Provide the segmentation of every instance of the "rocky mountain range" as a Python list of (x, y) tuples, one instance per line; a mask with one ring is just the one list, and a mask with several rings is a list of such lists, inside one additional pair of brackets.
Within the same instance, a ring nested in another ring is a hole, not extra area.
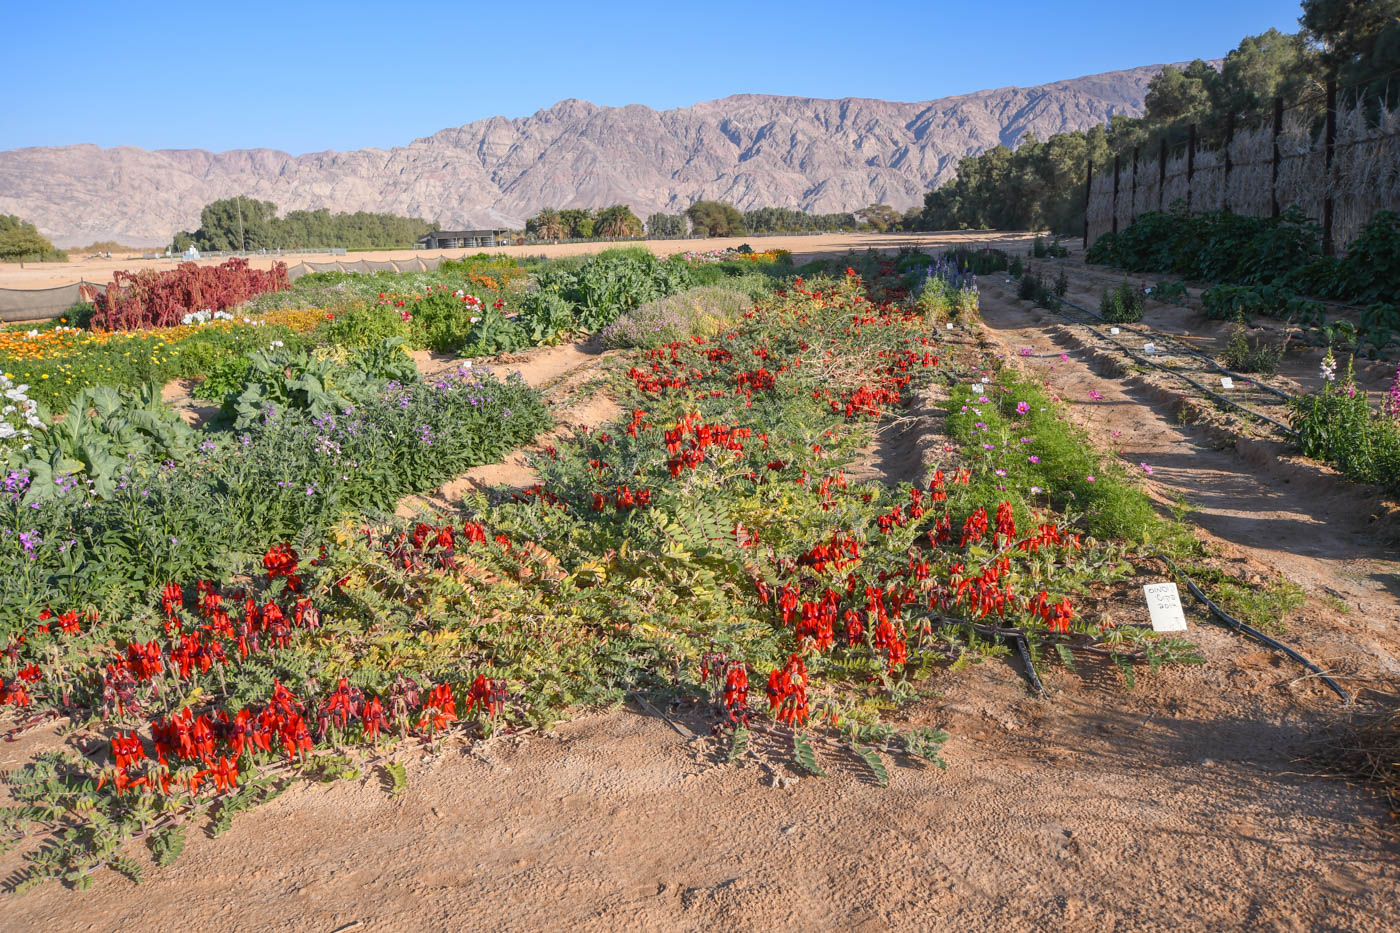
[(281, 208), (382, 211), (437, 220), (444, 228), (518, 227), (541, 207), (598, 207), (627, 202), (642, 217), (654, 211), (678, 212), (697, 199), (725, 200), (743, 209), (775, 205), (823, 213), (857, 209), (880, 201), (901, 210), (921, 202), (925, 191), (953, 177), (958, 160), (995, 146), (1104, 123), (1112, 114), (1140, 115), (1147, 84), (1162, 66), (1146, 66), (1027, 88), (1011, 87), (915, 103), (853, 98), (836, 100), (744, 94), (661, 112), (644, 106), (601, 107), (571, 98), (522, 119), (495, 117), (448, 129), (399, 147), (293, 155), (268, 148), (220, 152), (81, 145), (0, 151), (0, 212), (24, 216), (61, 246), (111, 239), (134, 245), (166, 244), (175, 230), (196, 228), (202, 205), (237, 193), (274, 202)]

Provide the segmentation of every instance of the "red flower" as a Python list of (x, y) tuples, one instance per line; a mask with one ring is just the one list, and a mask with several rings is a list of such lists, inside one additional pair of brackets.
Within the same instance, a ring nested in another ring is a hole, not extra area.
[(772, 714), (778, 721), (791, 726), (797, 726), (805, 723), (809, 715), (806, 689), (808, 682), (805, 664), (795, 652), (783, 668), (774, 670), (769, 676), (768, 695)]
[(488, 716), (494, 717), (503, 709), (507, 694), (507, 686), (504, 680), (491, 679), (479, 674), (469, 689), (467, 697), (467, 711), (471, 712), (479, 707), (485, 710)]
[(362, 715), (362, 725), (364, 738), (369, 741), (376, 741), (381, 730), (386, 730), (389, 724), (385, 715), (382, 701), (376, 696), (365, 704)]
[(213, 778), (217, 792), (225, 792), (237, 786), (239, 774), (236, 759), (232, 761), (225, 756), (221, 756), (217, 764), (209, 772)]
[(146, 759), (146, 755), (140, 739), (136, 732), (132, 731), (125, 737), (119, 731), (111, 744), (113, 756), (118, 769), (124, 770), (130, 765)]
[(438, 731), (457, 718), (454, 698), (449, 684), (439, 684), (430, 691), (422, 709), (422, 714), (417, 725), (418, 729), (427, 729), (431, 731)]
[(168, 617), (173, 617), (177, 609), (183, 606), (183, 598), (181, 587), (177, 584), (172, 582), (166, 584), (162, 591), (162, 601), (163, 609)]

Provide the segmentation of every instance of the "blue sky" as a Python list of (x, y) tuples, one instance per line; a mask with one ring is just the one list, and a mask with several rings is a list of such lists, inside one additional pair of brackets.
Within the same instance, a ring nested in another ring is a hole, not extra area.
[(1098, 2), (863, 2), (786, 4), (769, 0), (736, 4), (500, 2), (490, 3), (216, 3), (14, 3), (3, 14), (9, 82), (0, 123), (0, 149), (86, 142), (159, 148), (277, 148), (295, 153), (402, 144), (440, 129), (495, 115), (524, 116), (571, 96), (603, 105), (641, 103), (661, 110), (739, 93), (922, 100), (1008, 85), (1029, 85), (1151, 63), (1221, 57), (1243, 36), (1273, 27), (1295, 32), (1299, 6), (1282, 0), (1176, 0), (1172, 3)]

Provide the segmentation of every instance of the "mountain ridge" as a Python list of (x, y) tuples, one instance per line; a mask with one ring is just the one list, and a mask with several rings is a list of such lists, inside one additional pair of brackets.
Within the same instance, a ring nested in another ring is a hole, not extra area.
[(929, 100), (901, 102), (859, 97), (827, 98), (742, 93), (662, 111), (638, 104), (609, 107), (570, 97), (522, 118), (493, 116), (419, 137), (404, 145), (294, 154), (267, 147), (229, 150), (105, 148), (90, 143), (0, 151), (0, 212), (22, 215), (61, 246), (111, 238), (144, 246), (165, 243), (176, 229), (194, 229), (202, 205), (237, 193), (276, 202), (280, 210), (386, 211), (436, 220), (449, 227), (518, 226), (541, 207), (598, 207), (627, 202), (642, 216), (657, 210), (677, 212), (699, 199), (727, 200), (742, 209), (773, 205), (829, 214), (883, 201), (900, 210), (921, 202), (924, 192), (953, 176), (958, 160), (1000, 144), (1014, 145), (1028, 133), (1041, 137), (1103, 123), (1113, 114), (1140, 115), (1147, 84), (1163, 65), (1152, 65), (1021, 88), (1012, 86)]

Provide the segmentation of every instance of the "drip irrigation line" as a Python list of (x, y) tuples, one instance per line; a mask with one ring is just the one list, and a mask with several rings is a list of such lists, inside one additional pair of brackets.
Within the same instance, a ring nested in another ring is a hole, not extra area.
[(1027, 638), (1023, 631), (1016, 630), (1012, 633), (1007, 633), (1001, 636), (1013, 645), (1023, 665), (1027, 677), (1039, 698), (1046, 698), (1046, 693), (1030, 656)]
[[(1126, 329), (1152, 340), (1165, 340), (1171, 343), (1180, 351), (1199, 358), (1218, 371), (1233, 378), (1245, 382), (1288, 401), (1295, 401), (1295, 396), (1261, 382), (1255, 377), (1234, 371), (1224, 366), (1213, 358), (1172, 335), (1160, 333), (1143, 328), (1126, 325)], [(1065, 298), (1056, 296), (1058, 300), (1106, 324), (1110, 323), (1091, 309)]]
[[(1213, 390), (1180, 371), (1166, 367), (1134, 351), (1122, 343), (1101, 332), (1093, 324), (1078, 322), (1089, 328), (1102, 340), (1116, 347), (1126, 355), (1138, 362), (1151, 366), (1188, 383), (1202, 393), (1253, 418), (1269, 423), (1290, 438), (1297, 436), (1297, 432), (1291, 427), (1269, 416), (1253, 410)], [(1057, 296), (1056, 301), (1070, 306), (1103, 322), (1099, 315), (1065, 298)], [(1276, 389), (1260, 386), (1287, 399), (1292, 398)], [(1058, 307), (1046, 309), (1066, 317), (1071, 317)], [(1257, 381), (1241, 375), (1241, 379), (1258, 386)], [(1195, 355), (1203, 355), (1193, 349), (1187, 347)], [(1238, 375), (1227, 369), (1223, 369), (1232, 376)], [(1166, 335), (1161, 335), (1167, 339), (1173, 339)]]
[[(1336, 300), (1316, 297), (1305, 295), (1300, 295), (1307, 300), (1321, 304), (1358, 312), (1365, 312), (1369, 310), (1369, 306), (1364, 306)], [(1183, 343), (1170, 335), (1159, 335), (1177, 344), (1187, 351), (1200, 356), (1222, 371), (1232, 375), (1236, 375), (1223, 367), (1208, 356)], [(1266, 385), (1259, 383), (1255, 379), (1255, 384), (1259, 387), (1273, 393), (1291, 399), (1292, 396)], [(1209, 290), (1217, 285), (1230, 283), (1207, 284), (1206, 288), (1201, 289), (1202, 293)], [(1080, 308), (1087, 312), (1102, 320), (1097, 314), (1088, 309)], [(1083, 263), (1083, 267), (1087, 269), (1089, 264)], [(1061, 298), (1060, 300), (1073, 304), (1066, 299)], [(1153, 273), (1140, 273), (1145, 275)], [(1159, 272), (1158, 275), (1165, 274)], [(1300, 327), (1300, 331), (1304, 329)]]
[(1182, 572), (1171, 558), (1161, 553), (1154, 553), (1140, 557), (1128, 559), (1137, 561), (1158, 560), (1166, 564), (1176, 576), (1184, 580), (1192, 596), (1209, 610), (1210, 614), (1238, 633), (1245, 635), (1287, 655), (1317, 676), (1349, 706), (1354, 702), (1351, 696), (1332, 678), (1317, 665), (1291, 647), (1226, 613), (1219, 605), (1206, 595), (1190, 576)]
[(1047, 694), (1030, 655), (1028, 639), (1025, 631), (1019, 628), (1001, 628), (976, 624), (970, 620), (949, 616), (934, 616), (933, 620), (938, 622), (944, 627), (970, 628), (979, 635), (1010, 645), (1016, 652), (1022, 664), (1024, 677), (1039, 698), (1046, 698)]

